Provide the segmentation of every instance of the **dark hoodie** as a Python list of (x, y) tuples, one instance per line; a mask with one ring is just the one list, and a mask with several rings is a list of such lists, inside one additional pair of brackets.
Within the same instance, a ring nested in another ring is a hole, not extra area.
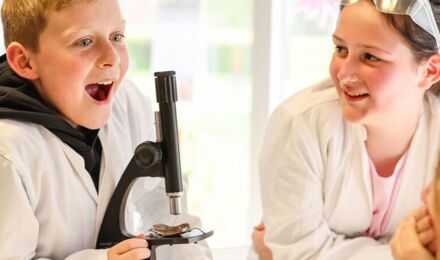
[(75, 128), (70, 125), (61, 117), (57, 111), (50, 106), (47, 106), (31, 82), (18, 76), (10, 67), (6, 60), (6, 55), (0, 56), (0, 118), (28, 122), (41, 125), (50, 131), (82, 156), (85, 162), (85, 167), (90, 174), (94, 182), (96, 188), (98, 191), (99, 176), (102, 147), (98, 135), (99, 130), (92, 130), (84, 128)]

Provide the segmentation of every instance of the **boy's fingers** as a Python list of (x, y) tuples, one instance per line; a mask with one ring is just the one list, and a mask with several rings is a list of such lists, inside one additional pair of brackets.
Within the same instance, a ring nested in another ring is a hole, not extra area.
[(432, 241), (427, 245), (426, 246), (430, 252), (434, 255), (436, 254), (437, 248), (435, 237), (433, 241)]
[(434, 241), (435, 237), (435, 233), (433, 229), (429, 229), (417, 234), (422, 245), (425, 246), (429, 244), (430, 242)]
[(432, 229), (433, 225), (432, 226), (432, 221), (430, 215), (429, 215), (424, 216), (424, 217), (417, 221), (416, 225), (416, 229), (418, 233), (420, 233), (427, 230)]
[(411, 216), (413, 216), (416, 222), (420, 220), (428, 214), (426, 206), (422, 206), (417, 208), (412, 211), (411, 212)]
[(144, 239), (135, 238), (131, 238), (123, 241), (117, 244), (111, 248), (112, 252), (112, 253), (120, 255), (124, 254), (130, 251), (131, 250), (138, 248), (148, 248), (148, 244), (146, 240)]
[(147, 248), (137, 248), (129, 251), (122, 256), (122, 259), (133, 260), (140, 260), (149, 258), (151, 253), (150, 254), (150, 250)]
[[(412, 215), (404, 219), (404, 221), (401, 226), (401, 233), (406, 235), (412, 237), (417, 234), (415, 228), (415, 222), (416, 220), (414, 216)], [(399, 236), (404, 239), (405, 236)]]
[(141, 239), (147, 240), (146, 239), (146, 238), (145, 234), (140, 234), (136, 236), (136, 238)]
[(416, 231), (416, 227), (415, 220), (413, 216), (409, 216), (411, 217), (405, 219), (401, 225), (399, 239), (400, 237), (400, 245), (402, 249), (403, 250), (407, 250), (407, 249), (416, 247), (421, 246), (421, 244), (418, 235)]
[(416, 222), (415, 218), (412, 214), (412, 211), (401, 223), (397, 229), (390, 243), (392, 251), (393, 257), (396, 259), (433, 259), (431, 253), (422, 244), (419, 237), (420, 234), (417, 234), (416, 229)]

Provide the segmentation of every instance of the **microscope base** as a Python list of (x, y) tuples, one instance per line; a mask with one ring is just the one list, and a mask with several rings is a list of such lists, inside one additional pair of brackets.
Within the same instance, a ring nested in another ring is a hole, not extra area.
[(185, 244), (196, 243), (209, 237), (213, 235), (214, 231), (212, 230), (208, 232), (204, 232), (199, 229), (190, 229), (192, 230), (177, 235), (165, 237), (161, 237), (147, 236), (146, 240), (148, 242), (151, 252), (150, 260), (157, 260), (156, 255), (156, 248), (163, 245), (169, 245), (171, 246), (177, 244)]

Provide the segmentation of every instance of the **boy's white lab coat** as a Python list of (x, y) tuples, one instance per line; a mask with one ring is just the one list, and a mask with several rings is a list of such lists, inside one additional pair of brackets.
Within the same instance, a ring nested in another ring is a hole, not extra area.
[(407, 213), (421, 204), (420, 195), (422, 190), (433, 177), (438, 158), (439, 140), (439, 100), (430, 93), (426, 95), (422, 112), (408, 152), (400, 187), (386, 232), (386, 236), (378, 241), (363, 235), (370, 225), (372, 216), (372, 187), (368, 163), (368, 156), (365, 148), (366, 130), (362, 125), (351, 124), (343, 120), (337, 94), (330, 80), (326, 80), (291, 97), (281, 104), (271, 116), (260, 156), (260, 168), (263, 203), (264, 221), (266, 225), (266, 242), (271, 249), (275, 260), (324, 259), (392, 259), (388, 241), (393, 232)]
[[(107, 259), (107, 250), (94, 250), (97, 236), (106, 207), (120, 177), (133, 154), (135, 147), (143, 141), (155, 139), (151, 103), (128, 81), (124, 81), (116, 95), (111, 116), (107, 125), (100, 130), (99, 137), (103, 147), (99, 192), (97, 193), (90, 175), (85, 169), (82, 157), (57, 137), (40, 125), (9, 120), (0, 120), (0, 259)], [(143, 216), (150, 224), (157, 223), (175, 224), (185, 222), (198, 226), (198, 219), (185, 214), (175, 217), (169, 215), (168, 202), (163, 186), (163, 182), (153, 178), (143, 178), (136, 186), (139, 192), (146, 192), (143, 196), (137, 194), (129, 195), (136, 200), (143, 197), (145, 208), (138, 211), (150, 212), (150, 216)], [(158, 248), (158, 259), (210, 259), (210, 253), (205, 243)], [(135, 215), (132, 211), (129, 215)]]

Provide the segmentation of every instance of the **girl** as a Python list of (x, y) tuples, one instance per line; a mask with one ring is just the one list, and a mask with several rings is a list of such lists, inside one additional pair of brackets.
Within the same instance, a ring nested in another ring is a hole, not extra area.
[(271, 116), (260, 158), (263, 209), (266, 228), (265, 240), (275, 259), (392, 259), (388, 240), (405, 215), (420, 204), (418, 195), (432, 178), (437, 163), (440, 131), (439, 117), (440, 102), (433, 93), (440, 78), (440, 57), (438, 50), (440, 39), (435, 17), (440, 18), (440, 3), (421, 0), (410, 1), (349, 0), (341, 2), (342, 9), (333, 38), (335, 50), (330, 66), (331, 80), (326, 80), (293, 96), (282, 103)]

